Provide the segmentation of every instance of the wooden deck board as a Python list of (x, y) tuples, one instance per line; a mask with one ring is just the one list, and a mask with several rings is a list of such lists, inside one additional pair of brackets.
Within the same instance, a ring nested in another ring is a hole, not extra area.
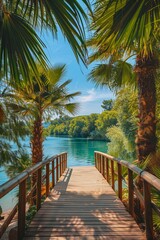
[(63, 175), (60, 180), (56, 185), (54, 189), (44, 203), (42, 207), (35, 216), (27, 231), (24, 240), (35, 240), (39, 239), (46, 240), (50, 240), (54, 239), (61, 240), (65, 239), (72, 240), (84, 239), (85, 240), (99, 239), (128, 240), (126, 239), (138, 240), (145, 239), (144, 235), (139, 228), (133, 219), (126, 210), (122, 203), (118, 198), (115, 193), (103, 177), (96, 169), (95, 167), (73, 167), (72, 169), (68, 169)]

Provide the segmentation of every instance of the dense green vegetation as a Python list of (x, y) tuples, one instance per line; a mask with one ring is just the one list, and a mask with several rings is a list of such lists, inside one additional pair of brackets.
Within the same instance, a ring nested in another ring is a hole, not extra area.
[(116, 115), (116, 111), (109, 109), (111, 110), (106, 110), (104, 111), (100, 114), (93, 114), (84, 116), (70, 117), (67, 116), (61, 117), (52, 121), (50, 126), (49, 127), (49, 133), (56, 136), (59, 135), (68, 135), (72, 137), (81, 137), (95, 139), (101, 139), (108, 140), (107, 135), (106, 137), (106, 132), (109, 127), (114, 126), (117, 122)]

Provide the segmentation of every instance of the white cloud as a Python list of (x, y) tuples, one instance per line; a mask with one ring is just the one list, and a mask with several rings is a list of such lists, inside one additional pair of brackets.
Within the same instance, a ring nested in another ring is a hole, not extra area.
[(87, 91), (87, 94), (82, 96), (78, 97), (78, 101), (79, 103), (92, 102), (97, 100), (104, 99), (113, 98), (113, 93), (108, 93), (106, 90), (106, 93), (100, 91), (96, 91), (93, 87), (92, 89)]

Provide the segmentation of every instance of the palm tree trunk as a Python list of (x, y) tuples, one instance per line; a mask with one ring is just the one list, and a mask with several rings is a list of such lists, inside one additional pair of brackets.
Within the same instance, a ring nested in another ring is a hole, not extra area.
[(33, 131), (33, 137), (31, 142), (32, 152), (32, 163), (35, 164), (42, 161), (43, 152), (42, 141), (43, 143), (42, 134), (43, 129), (42, 124), (42, 117), (40, 116), (39, 115), (35, 121), (34, 120)]
[[(39, 114), (35, 120), (33, 126), (33, 131), (32, 136), (33, 136), (31, 141), (32, 159), (32, 163), (33, 165), (37, 163), (42, 161), (43, 153), (43, 144), (42, 146), (43, 141), (42, 132), (43, 132), (42, 121), (42, 112), (40, 109)], [(36, 184), (37, 180), (37, 175), (35, 172), (32, 176), (32, 186), (33, 188)], [(31, 205), (36, 204), (36, 191), (37, 190), (33, 191)]]
[(145, 160), (147, 156), (151, 153), (154, 153), (156, 150), (156, 145), (157, 141), (156, 134), (156, 118), (155, 114), (156, 108), (156, 92), (155, 77), (156, 69), (158, 64), (158, 60), (154, 56), (153, 54), (148, 58), (142, 58), (139, 56), (137, 56), (136, 63), (135, 71), (137, 74), (138, 93), (139, 107), (139, 114), (138, 116), (139, 118), (137, 136), (136, 140), (137, 150), (138, 160), (141, 162)]

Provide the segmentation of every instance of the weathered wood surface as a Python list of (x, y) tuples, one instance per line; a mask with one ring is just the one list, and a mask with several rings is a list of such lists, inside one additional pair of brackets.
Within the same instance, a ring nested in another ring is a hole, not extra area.
[(44, 240), (55, 239), (64, 240), (62, 239), (76, 240), (80, 239), (89, 240), (95, 239), (116, 240), (138, 240), (145, 239), (144, 235), (139, 228), (133, 219), (125, 209), (123, 205), (107, 182), (95, 167), (74, 167), (70, 169), (67, 169), (57, 184), (52, 192), (46, 200), (42, 207), (35, 216), (25, 235), (25, 240), (33, 240), (40, 239)]

